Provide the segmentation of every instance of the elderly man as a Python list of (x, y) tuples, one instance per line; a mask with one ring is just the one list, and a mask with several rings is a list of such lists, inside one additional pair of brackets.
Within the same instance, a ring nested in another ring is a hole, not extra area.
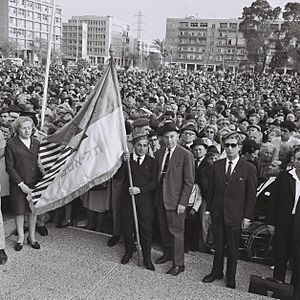
[(158, 150), (155, 156), (158, 162), (159, 168), (159, 186), (157, 190), (156, 205), (157, 218), (164, 251), (163, 255), (155, 263), (160, 264), (173, 260), (173, 264), (167, 273), (175, 276), (184, 271), (184, 229), (186, 210), (193, 187), (195, 175), (194, 155), (188, 150), (178, 144), (178, 130), (174, 122), (164, 124), (160, 130), (163, 139), (164, 147)]
[(207, 209), (206, 216), (211, 218), (212, 226), (215, 242), (215, 250), (213, 266), (211, 273), (203, 278), (203, 282), (208, 283), (223, 278), (223, 274), (224, 254), (225, 244), (227, 244), (227, 269), (226, 273), (227, 287), (235, 289), (236, 285), (235, 279), (239, 247), (241, 228), (246, 229), (249, 225), (254, 212), (256, 199), (257, 173), (254, 166), (239, 157), (239, 153), (241, 149), (241, 138), (237, 132), (232, 132), (223, 137), (223, 146), (226, 152), (226, 158), (215, 162), (213, 166), (213, 170), (207, 203)]

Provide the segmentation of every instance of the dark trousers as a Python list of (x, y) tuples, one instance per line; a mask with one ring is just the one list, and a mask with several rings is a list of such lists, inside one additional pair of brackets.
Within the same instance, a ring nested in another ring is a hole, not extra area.
[(276, 279), (285, 282), (286, 272), (286, 268), (287, 264), (290, 259), (292, 260), (292, 275), (291, 282), (294, 286), (294, 299), (300, 299), (300, 238), (295, 236), (294, 227), (294, 217), (291, 222), (287, 231), (281, 234), (279, 229), (278, 232), (275, 232), (274, 243), (274, 260), (275, 264), (273, 276)]
[(185, 226), (184, 240), (185, 244), (185, 249), (195, 251), (199, 250), (199, 242), (201, 226), (200, 213), (198, 212), (193, 215), (193, 216), (189, 215), (190, 210), (191, 211), (192, 207), (187, 207), (186, 213)]
[(214, 237), (215, 249), (213, 265), (212, 274), (218, 275), (223, 272), (224, 264), (224, 256), (225, 244), (227, 244), (227, 262), (226, 277), (228, 281), (234, 281), (235, 279), (237, 265), (237, 261), (239, 254), (239, 249), (241, 229), (241, 225), (233, 226), (227, 226), (224, 222), (223, 215), (220, 215), (217, 220), (212, 219), (212, 229)]
[(113, 234), (116, 235), (120, 235), (121, 233), (121, 207), (124, 196), (123, 193), (123, 179), (113, 178), (111, 183), (112, 187), (111, 186), (112, 190), (111, 203), (113, 215)]
[[(139, 230), (141, 246), (143, 255), (144, 262), (149, 262), (151, 259), (152, 230), (154, 215), (154, 208), (152, 202), (145, 199), (140, 199), (136, 201), (137, 214)], [(133, 215), (132, 202), (126, 199), (126, 201), (122, 207), (122, 230), (124, 237), (125, 252), (129, 255), (132, 255), (135, 246), (134, 244), (133, 235), (135, 231), (134, 217)]]

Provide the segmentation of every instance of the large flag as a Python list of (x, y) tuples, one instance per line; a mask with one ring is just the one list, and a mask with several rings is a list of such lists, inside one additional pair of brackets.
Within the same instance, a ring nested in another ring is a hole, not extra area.
[(123, 114), (118, 82), (114, 63), (111, 59), (101, 79), (98, 83), (82, 108), (72, 121), (67, 124), (54, 134), (48, 137), (46, 142), (42, 143), (40, 149), (40, 157), (45, 173), (41, 181), (37, 183), (32, 193), (28, 198), (29, 203), (33, 213), (38, 214), (63, 206), (84, 193), (93, 187), (106, 181), (112, 177), (121, 165), (123, 152), (127, 149)]

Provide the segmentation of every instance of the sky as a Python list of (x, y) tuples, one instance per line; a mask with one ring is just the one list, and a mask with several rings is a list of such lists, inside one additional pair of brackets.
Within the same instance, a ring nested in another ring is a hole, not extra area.
[[(249, 7), (253, 1), (251, 0), (56, 0), (56, 3), (62, 8), (63, 14), (63, 22), (65, 22), (73, 16), (92, 15), (104, 16), (109, 15), (117, 17), (130, 24), (133, 30), (137, 30), (137, 15), (140, 10), (143, 16), (143, 39), (151, 43), (155, 38), (163, 39), (165, 35), (166, 18), (182, 18), (186, 16), (192, 16), (202, 18), (236, 18), (241, 17), (242, 13), (243, 7)], [(270, 5), (274, 8), (279, 6), (283, 9), (288, 0), (269, 0)], [(289, 0), (293, 2), (298, 0)]]

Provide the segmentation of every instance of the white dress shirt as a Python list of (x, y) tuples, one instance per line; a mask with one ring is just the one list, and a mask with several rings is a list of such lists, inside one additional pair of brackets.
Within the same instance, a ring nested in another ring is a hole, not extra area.
[(294, 168), (290, 171), (289, 172), (295, 180), (295, 193), (294, 206), (292, 212), (292, 214), (295, 214), (298, 201), (298, 200), (300, 196), (300, 181), (296, 173), (296, 169)]
[(136, 159), (140, 158), (140, 160), (139, 164), (141, 165), (143, 162), (145, 158), (145, 155), (141, 156), (136, 155), (136, 153), (133, 153), (133, 159), (137, 164), (138, 162), (138, 160)]
[[(238, 155), (235, 159), (231, 160), (232, 163), (231, 168), (231, 174), (232, 174), (238, 162), (240, 157)], [(225, 172), (226, 175), (229, 165), (229, 161), (230, 161), (227, 157), (226, 159)]]
[(162, 173), (164, 165), (165, 165), (165, 161), (168, 153), (169, 151), (169, 149), (170, 149), (170, 155), (169, 162), (171, 158), (176, 147), (176, 146), (172, 148), (171, 148), (166, 148), (164, 156), (162, 162), (161, 169), (161, 173)]

